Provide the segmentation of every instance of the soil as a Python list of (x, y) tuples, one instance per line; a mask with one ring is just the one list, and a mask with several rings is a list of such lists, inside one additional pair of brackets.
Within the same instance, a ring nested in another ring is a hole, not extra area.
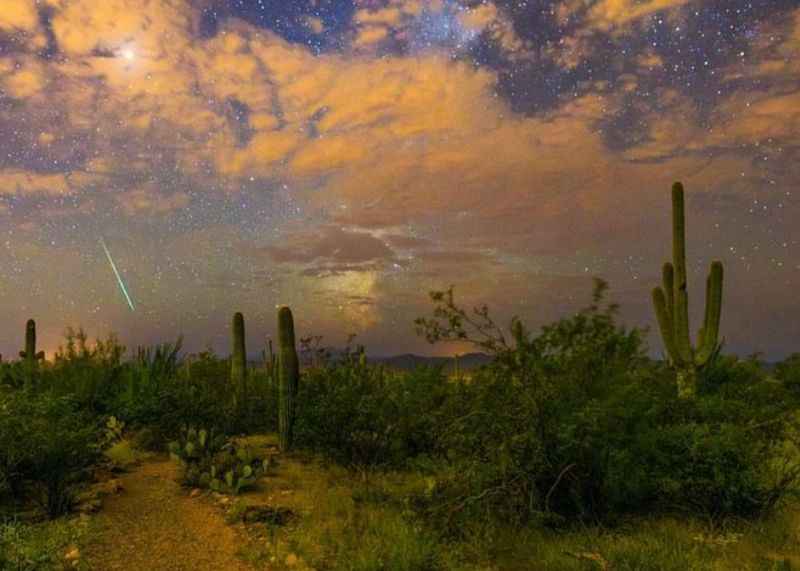
[(222, 513), (211, 505), (190, 496), (177, 482), (179, 466), (167, 458), (148, 461), (120, 478), (123, 490), (120, 494), (106, 498), (101, 512), (95, 517), (94, 536), (82, 555), (83, 563), (93, 570), (102, 571), (127, 570), (158, 571), (203, 571), (207, 570), (248, 571), (254, 569), (237, 557), (237, 551), (246, 540), (239, 529), (226, 524)]

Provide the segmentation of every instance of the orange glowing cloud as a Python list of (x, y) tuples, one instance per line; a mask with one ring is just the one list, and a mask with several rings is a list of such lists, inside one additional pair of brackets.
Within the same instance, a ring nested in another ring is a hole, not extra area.
[(600, 0), (589, 9), (588, 16), (590, 25), (604, 31), (622, 28), (657, 12), (677, 8), (688, 4), (693, 0)]

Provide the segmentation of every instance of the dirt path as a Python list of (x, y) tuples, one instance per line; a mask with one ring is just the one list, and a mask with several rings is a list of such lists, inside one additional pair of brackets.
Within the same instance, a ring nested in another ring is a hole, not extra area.
[(102, 511), (96, 517), (96, 535), (84, 555), (90, 569), (98, 571), (130, 570), (155, 571), (197, 571), (214, 570), (249, 571), (253, 569), (237, 558), (236, 553), (244, 540), (235, 529), (227, 525), (218, 511), (198, 499), (190, 499), (176, 481), (178, 467), (167, 459), (147, 462), (121, 478), (124, 491), (119, 495), (106, 498)]

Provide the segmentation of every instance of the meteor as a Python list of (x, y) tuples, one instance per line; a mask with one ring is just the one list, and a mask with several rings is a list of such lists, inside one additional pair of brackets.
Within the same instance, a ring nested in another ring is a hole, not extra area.
[(131, 298), (120, 275), (108, 249), (102, 237), (101, 236), (100, 242), (103, 249), (114, 273), (118, 282), (120, 288), (122, 292), (126, 299), (131, 311), (135, 311), (135, 308)]

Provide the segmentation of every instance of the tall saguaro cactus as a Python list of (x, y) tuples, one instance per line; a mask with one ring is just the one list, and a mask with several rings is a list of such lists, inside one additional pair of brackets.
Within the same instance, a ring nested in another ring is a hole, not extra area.
[(232, 353), (231, 360), (230, 379), (233, 386), (234, 396), (234, 404), (237, 409), (244, 403), (247, 371), (244, 318), (242, 313), (238, 312), (233, 316), (232, 329)]
[(288, 451), (292, 446), (297, 394), (299, 382), (299, 361), (296, 349), (293, 316), (289, 307), (283, 306), (278, 310), (278, 356), (277, 360), (279, 383), (279, 443), (281, 451)]
[(20, 357), (25, 360), (28, 364), (35, 365), (37, 361), (44, 359), (45, 355), (43, 351), (36, 353), (36, 325), (34, 319), (28, 319), (26, 326), (25, 349), (19, 353)]
[(719, 327), (721, 315), (723, 267), (720, 261), (712, 262), (706, 285), (706, 300), (703, 326), (699, 330), (696, 348), (692, 346), (689, 329), (685, 234), (684, 190), (681, 183), (676, 182), (672, 189), (673, 262), (664, 264), (662, 274), (662, 286), (653, 289), (653, 302), (666, 352), (670, 362), (677, 372), (678, 395), (682, 398), (692, 397), (696, 391), (697, 372), (708, 364), (718, 347)]
[(39, 361), (43, 361), (45, 356), (43, 351), (36, 352), (36, 325), (34, 319), (29, 319), (26, 325), (25, 350), (19, 352), (19, 356), (23, 359), (25, 375), (24, 386), (26, 390), (30, 390), (35, 386)]

